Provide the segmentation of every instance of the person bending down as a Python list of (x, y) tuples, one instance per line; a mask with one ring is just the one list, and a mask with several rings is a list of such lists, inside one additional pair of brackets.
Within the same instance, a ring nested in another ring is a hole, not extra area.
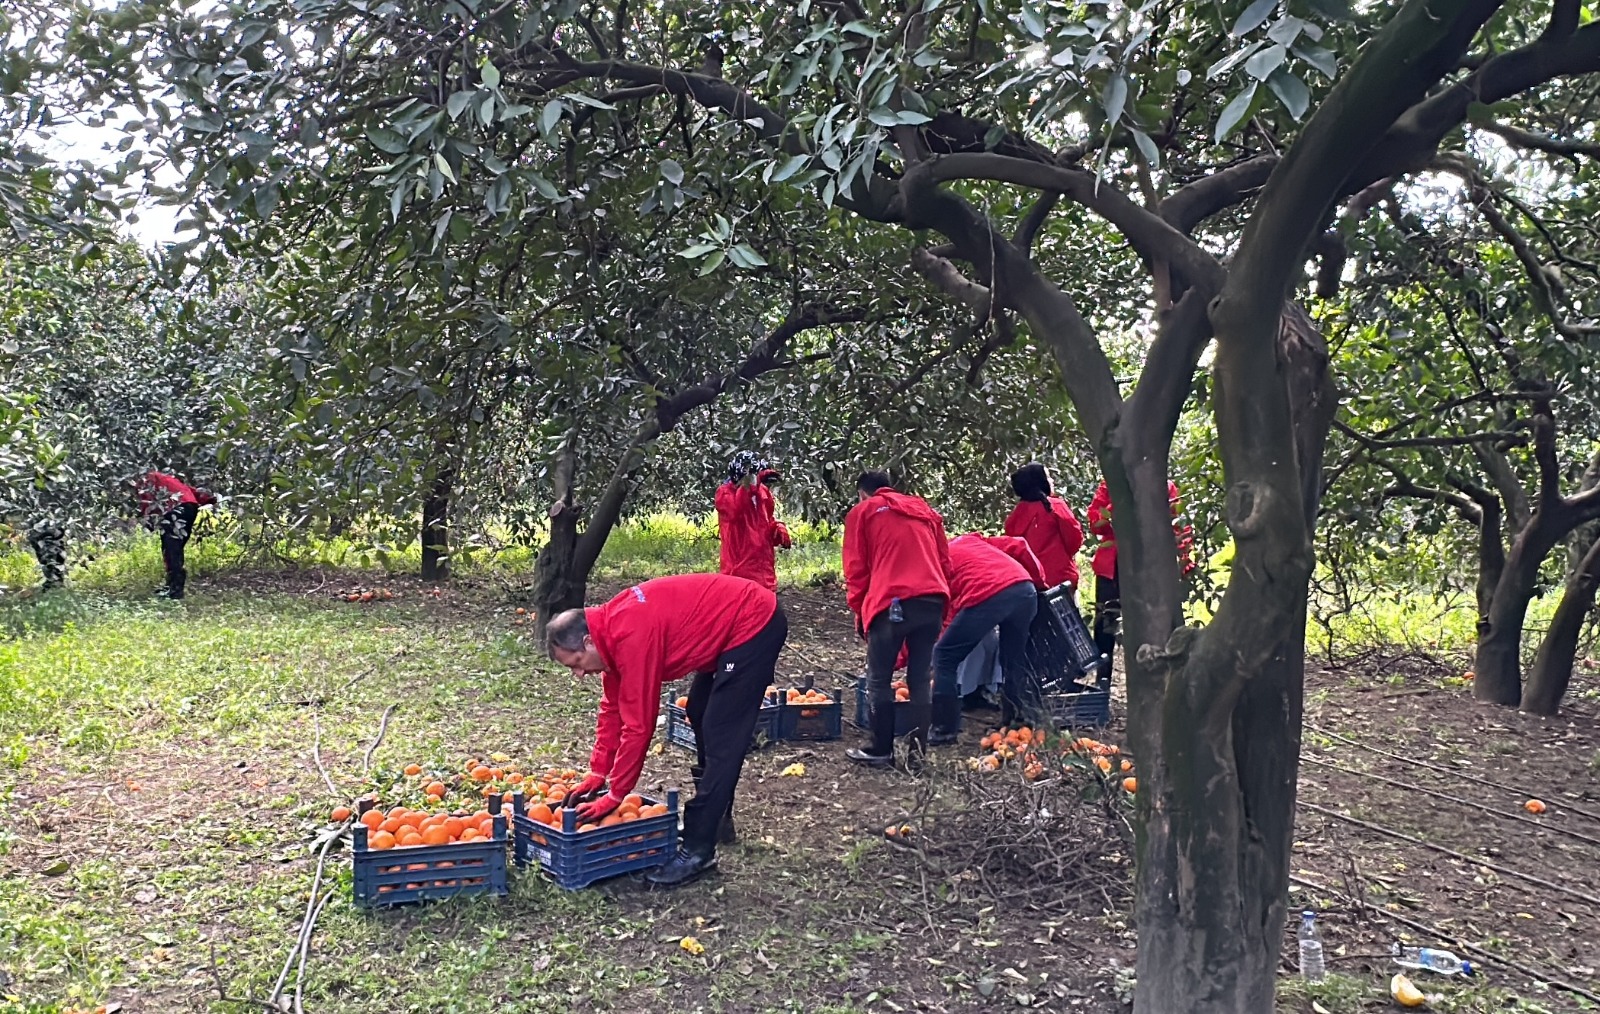
[(748, 580), (719, 574), (691, 574), (653, 579), (627, 589), (602, 606), (563, 611), (548, 622), (545, 642), (550, 656), (576, 676), (603, 675), (595, 743), (586, 777), (567, 798), (583, 822), (598, 822), (616, 809), (637, 784), (656, 723), (663, 684), (693, 673), (707, 684), (696, 732), (701, 770), (694, 797), (685, 805), (680, 846), (673, 859), (646, 876), (652, 884), (669, 888), (689, 881), (714, 868), (719, 827), (730, 818), (734, 795), (767, 687), (774, 680), (776, 660), (786, 640), (788, 623), (774, 593)]

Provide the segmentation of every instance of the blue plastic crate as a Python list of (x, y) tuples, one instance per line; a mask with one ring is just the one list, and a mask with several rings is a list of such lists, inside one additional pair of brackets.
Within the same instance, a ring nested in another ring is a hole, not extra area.
[(1054, 723), (1061, 729), (1102, 728), (1111, 722), (1110, 694), (1109, 690), (1085, 690), (1080, 692), (1044, 695), (1042, 703)]
[(1075, 590), (1071, 584), (1061, 584), (1042, 593), (1040, 604), (1030, 631), (1025, 660), (1033, 677), (1044, 694), (1089, 689), (1082, 681), (1086, 679), (1098, 690), (1109, 690), (1109, 670), (1101, 671), (1102, 658), (1075, 601)]
[[(675, 701), (668, 700), (664, 705), (667, 716), (665, 734), (666, 742), (693, 752), (696, 748), (695, 734), (687, 719), (685, 709), (677, 705)], [(774, 702), (764, 703), (752, 739), (751, 749), (759, 749), (777, 741), (778, 704)]]
[[(870, 706), (866, 686), (866, 677), (858, 677), (856, 684), (856, 706), (854, 723), (859, 729), (870, 729)], [(893, 707), (895, 718), (895, 737), (908, 735), (912, 726), (911, 707), (910, 701), (896, 701)]]
[[(519, 870), (536, 863), (554, 883), (567, 890), (581, 889), (597, 881), (662, 865), (671, 859), (677, 848), (679, 817), (679, 795), (676, 789), (667, 791), (666, 814), (579, 832), (575, 808), (562, 809), (563, 827), (558, 829), (528, 818), (525, 795), (519, 790), (513, 794), (513, 855)], [(647, 806), (661, 801), (644, 796)]]
[(774, 730), (774, 738), (781, 741), (815, 742), (842, 739), (843, 711), (841, 696), (837, 691), (817, 690), (829, 697), (828, 703), (812, 703), (792, 704), (780, 696)]
[[(353, 886), (355, 905), (364, 908), (381, 908), (422, 901), (477, 894), (506, 895), (509, 887), (506, 854), (508, 838), (506, 817), (499, 811), (498, 798), (489, 801), (494, 818), (494, 835), (492, 839), (436, 846), (408, 846), (379, 850), (369, 848), (367, 827), (359, 822), (354, 825)], [(370, 801), (363, 801), (362, 810), (370, 808)]]

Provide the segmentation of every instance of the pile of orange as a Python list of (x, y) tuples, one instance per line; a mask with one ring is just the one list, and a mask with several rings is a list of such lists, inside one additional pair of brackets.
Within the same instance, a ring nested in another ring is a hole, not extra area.
[[(375, 851), (420, 846), (441, 846), (487, 840), (494, 837), (494, 818), (486, 809), (470, 814), (435, 813), (398, 806), (387, 811), (374, 807), (361, 814), (358, 820), (368, 828), (368, 848)], [(344, 810), (348, 819), (348, 809), (342, 807), (333, 814), (337, 820), (339, 810)]]
[(892, 686), (895, 696), (896, 702), (908, 702), (910, 699), (909, 687), (904, 679), (898, 678), (892, 681)]
[[(664, 816), (669, 810), (665, 803), (647, 804), (642, 797), (636, 794), (628, 794), (617, 809), (597, 823), (585, 823), (576, 829), (581, 833), (604, 827), (611, 827), (645, 818)], [(562, 792), (554, 800), (555, 806), (550, 806), (550, 796), (529, 806), (526, 812), (527, 817), (537, 823), (559, 830), (564, 826), (560, 802), (566, 792)]]
[[(1041, 756), (1048, 746), (1045, 731), (1022, 726), (1016, 729), (1003, 728), (985, 735), (979, 742), (985, 753), (969, 759), (968, 764), (973, 770), (996, 771), (1013, 760), (1020, 762), (1025, 779), (1032, 781), (1042, 778), (1046, 770)], [(1102, 776), (1112, 777), (1121, 776), (1121, 787), (1130, 794), (1137, 791), (1137, 783), (1132, 762), (1121, 756), (1120, 748), (1088, 737), (1081, 737), (1060, 742), (1060, 754), (1093, 766)]]
[(376, 589), (356, 589), (344, 593), (343, 598), (345, 602), (359, 602), (386, 601), (391, 600), (395, 597), (389, 589), (384, 588)]
[[(833, 703), (833, 697), (825, 692), (814, 689), (802, 691), (795, 688), (789, 688), (786, 692), (786, 702), (790, 707), (798, 706), (828, 704)], [(817, 717), (822, 712), (815, 708), (806, 708), (800, 712), (802, 718), (810, 718)]]

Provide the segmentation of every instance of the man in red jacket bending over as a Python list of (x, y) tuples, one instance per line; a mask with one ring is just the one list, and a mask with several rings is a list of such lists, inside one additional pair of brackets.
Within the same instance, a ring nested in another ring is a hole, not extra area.
[(858, 481), (858, 502), (845, 519), (842, 559), (848, 606), (857, 618), (857, 631), (867, 638), (867, 679), (871, 740), (868, 748), (847, 750), (849, 760), (877, 767), (892, 763), (895, 730), (893, 676), (897, 656), (905, 647), (912, 721), (908, 739), (914, 755), (924, 750), (931, 711), (930, 665), (949, 595), (950, 555), (941, 516), (922, 499), (893, 490), (886, 472), (865, 472)]
[(929, 742), (936, 745), (955, 742), (961, 729), (961, 700), (958, 680), (959, 666), (990, 631), (998, 628), (1000, 664), (1007, 725), (1017, 714), (1027, 714), (1034, 696), (1027, 691), (1031, 680), (1026, 670), (1026, 649), (1044, 580), (1040, 566), (1028, 544), (1020, 538), (969, 533), (948, 543), (951, 562), (949, 620), (934, 650), (933, 725)]
[(740, 451), (730, 462), (727, 481), (718, 488), (715, 498), (720, 545), (720, 573), (749, 579), (770, 590), (776, 591), (775, 548), (790, 548), (791, 538), (788, 529), (775, 518), (775, 500), (769, 486), (779, 481), (779, 474), (752, 452)]
[(173, 599), (184, 599), (186, 586), (185, 549), (193, 530), (199, 506), (216, 504), (216, 498), (208, 491), (192, 487), (171, 475), (151, 469), (136, 481), (139, 513), (144, 518), (158, 517), (166, 584), (156, 595)]
[(602, 606), (564, 611), (550, 620), (545, 636), (550, 656), (578, 676), (602, 673), (602, 695), (589, 774), (567, 798), (583, 822), (597, 822), (616, 809), (637, 783), (656, 724), (663, 684), (693, 673), (705, 710), (694, 731), (703, 751), (703, 769), (694, 798), (685, 806), (679, 851), (669, 863), (651, 872), (646, 879), (659, 886), (678, 886), (713, 868), (719, 827), (729, 811), (767, 687), (774, 678), (776, 660), (787, 638), (787, 620), (773, 593), (745, 579), (716, 574), (691, 574), (653, 579), (627, 589)]

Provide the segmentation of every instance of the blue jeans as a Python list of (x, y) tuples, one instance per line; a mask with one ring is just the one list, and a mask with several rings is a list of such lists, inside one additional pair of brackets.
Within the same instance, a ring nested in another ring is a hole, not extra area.
[(998, 628), (1000, 661), (1004, 691), (1009, 697), (1025, 679), (1026, 651), (1031, 625), (1038, 607), (1038, 593), (1031, 581), (1022, 581), (1008, 587), (988, 598), (957, 613), (934, 647), (934, 696), (939, 697), (956, 696), (959, 691), (959, 666), (991, 630)]

